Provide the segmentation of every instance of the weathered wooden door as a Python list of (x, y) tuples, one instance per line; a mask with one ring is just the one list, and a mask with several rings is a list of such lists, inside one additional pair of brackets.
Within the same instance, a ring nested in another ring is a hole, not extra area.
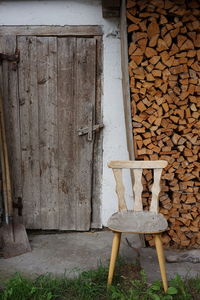
[[(17, 70), (13, 70), (9, 62), (3, 62), (2, 73), (2, 79), (3, 93), (5, 101), (14, 102), (13, 97), (9, 100), (9, 93), (14, 93), (19, 102), (15, 104), (15, 115), (10, 123), (11, 128), (15, 128), (14, 122), (18, 121), (20, 133), (14, 129), (14, 146), (18, 162), (14, 162), (13, 168), (21, 167), (16, 189), (21, 190), (16, 192), (21, 193), (23, 202), (23, 217), (26, 227), (32, 229), (88, 230), (91, 226), (92, 211), (94, 144), (99, 135), (94, 136), (94, 131), (97, 94), (97, 39), (93, 37), (80, 37), (19, 35), (1, 38), (1, 51), (8, 52), (8, 45), (12, 46), (12, 52), (17, 48), (20, 53), (20, 59)], [(8, 120), (9, 110), (7, 105), (6, 113)], [(12, 175), (16, 177), (16, 170), (14, 170)], [(10, 77), (5, 80), (4, 76)], [(10, 82), (14, 83), (13, 88)]]

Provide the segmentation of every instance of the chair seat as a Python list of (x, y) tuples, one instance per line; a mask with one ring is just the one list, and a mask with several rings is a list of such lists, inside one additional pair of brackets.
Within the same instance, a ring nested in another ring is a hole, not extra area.
[(162, 232), (166, 230), (168, 226), (167, 220), (163, 217), (163, 215), (159, 213), (157, 214), (153, 212), (147, 211), (136, 212), (134, 211), (128, 210), (130, 211), (123, 211), (115, 213), (110, 217), (107, 224), (108, 228), (114, 231), (122, 232), (143, 233), (157, 233)]

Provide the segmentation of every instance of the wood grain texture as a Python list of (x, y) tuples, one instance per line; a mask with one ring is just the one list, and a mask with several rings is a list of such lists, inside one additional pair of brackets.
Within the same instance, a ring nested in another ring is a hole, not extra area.
[[(13, 200), (17, 201), (18, 197), (22, 197), (21, 180), (21, 158), (20, 137), (19, 114), (18, 84), (17, 79), (17, 71), (13, 63), (8, 61), (4, 60), (0, 67), (0, 87), (4, 104), (5, 125), (6, 133), (6, 138), (8, 146), (8, 156), (10, 165), (10, 169), (12, 180)], [(16, 36), (5, 36), (0, 38), (0, 52), (7, 54), (14, 54), (16, 49)]]
[(165, 260), (164, 250), (163, 248), (161, 236), (158, 234), (156, 234), (154, 238), (155, 238), (155, 242), (156, 250), (158, 258), (159, 265), (162, 279), (164, 291), (167, 292), (168, 286), (166, 271), (166, 267)]
[[(4, 72), (4, 92), (8, 98), (9, 93), (8, 82), (13, 84), (19, 94), (18, 105), (18, 124), (20, 128), (13, 128), (15, 133), (18, 138), (20, 163), (18, 169), (18, 173), (22, 171), (22, 178), (18, 176), (23, 202), (23, 216), (27, 228), (34, 229), (87, 230), (91, 227), (91, 219), (95, 227), (100, 227), (100, 201), (95, 202), (99, 193), (101, 169), (101, 161), (99, 163), (102, 134), (92, 134), (90, 142), (87, 136), (78, 136), (77, 130), (84, 127), (92, 126), (101, 120), (101, 98), (100, 85), (101, 65), (100, 61), (101, 51), (100, 47), (101, 37), (64, 37), (57, 33), (61, 37), (50, 36), (50, 27), (43, 27), (37, 32), (42, 36), (31, 36), (35, 32), (31, 30), (29, 36), (18, 36), (18, 34), (28, 34), (30, 27), (23, 27), (17, 28), (12, 27), (10, 33), (15, 32), (17, 36), (17, 46), (20, 52), (20, 58), (19, 69), (16, 73), (16, 85), (10, 78), (11, 70)], [(7, 38), (0, 36), (4, 47), (7, 42), (10, 50), (10, 40), (16, 42), (16, 38), (9, 34)], [(98, 209), (92, 216), (92, 206)], [(52, 35), (58, 32), (59, 28), (55, 27)], [(93, 177), (93, 171), (97, 166), (98, 170)], [(15, 152), (12, 158), (15, 163), (16, 158)], [(96, 95), (96, 85), (100, 88)], [(94, 142), (95, 144), (95, 161), (94, 158)], [(7, 28), (1, 29), (1, 33)], [(3, 78), (2, 71), (0, 75)]]
[[(92, 38), (89, 39), (85, 38), (77, 38), (76, 59), (76, 68), (75, 91), (75, 95), (77, 111), (76, 120), (76, 126), (77, 130), (80, 128), (88, 127), (91, 116), (91, 104), (95, 110), (95, 99), (96, 63), (96, 40)], [(91, 216), (91, 205), (92, 189), (91, 185), (92, 175), (92, 163), (94, 140), (88, 141), (87, 135), (79, 136), (76, 141), (76, 159), (77, 163), (76, 168), (76, 192), (75, 196), (76, 206), (76, 230), (86, 230), (90, 228)]]
[(134, 211), (141, 211), (143, 210), (142, 199), (142, 193), (143, 189), (142, 180), (142, 169), (133, 169), (134, 179), (133, 191), (134, 195)]
[[(132, 122), (136, 160), (168, 160), (168, 166), (163, 170), (160, 197), (160, 210), (168, 220), (170, 230), (163, 235), (162, 239), (166, 247), (181, 248), (200, 248), (198, 224), (200, 211), (199, 202), (199, 178), (200, 166), (199, 161), (200, 139), (200, 124), (199, 120), (200, 94), (199, 82), (200, 72), (200, 36), (199, 32), (200, 18), (200, 2), (196, 0), (192, 1), (192, 6), (185, 0), (177, 2), (175, 6), (169, 1), (150, 0), (146, 2), (127, 0), (127, 24), (129, 64)], [(147, 170), (143, 177), (144, 188), (143, 199), (144, 210), (150, 207), (151, 187), (153, 183), (152, 170)], [(153, 236), (145, 238), (149, 246), (154, 246)]]
[(112, 244), (112, 248), (110, 261), (109, 268), (107, 284), (108, 286), (112, 284), (112, 282), (115, 266), (117, 257), (119, 252), (121, 237), (121, 233), (117, 232), (114, 232), (113, 240)]
[[(109, 219), (107, 225), (111, 230), (121, 232), (146, 233), (153, 233), (165, 231), (167, 228), (167, 221), (162, 214), (158, 213), (158, 198), (160, 190), (160, 181), (162, 170), (162, 168), (156, 168), (155, 165), (160, 167), (159, 160), (154, 165), (154, 161), (143, 161), (141, 165), (139, 166), (137, 161), (128, 161), (128, 166), (127, 165), (127, 161), (113, 161), (108, 165), (117, 166), (118, 168), (112, 167), (116, 183), (116, 191), (118, 198), (118, 212), (113, 214)], [(147, 168), (151, 166), (154, 170), (154, 183), (152, 189), (152, 200), (151, 207), (150, 211), (143, 211), (142, 194), (143, 189), (142, 178), (143, 170), (145, 166), (147, 162)], [(126, 170), (129, 167), (133, 171), (134, 177), (134, 184), (133, 188), (134, 200), (134, 206), (133, 210), (128, 210), (126, 205), (125, 196), (125, 190), (122, 179), (122, 175), (123, 165)], [(160, 161), (165, 167), (166, 163), (165, 161)]]
[[(128, 51), (127, 30), (126, 9), (126, 2), (127, 1), (123, 0), (121, 2), (121, 11), (120, 26), (121, 56), (122, 81), (123, 91), (124, 114), (125, 118), (126, 132), (127, 144), (129, 155), (130, 160), (134, 160), (135, 156), (134, 155), (133, 138), (132, 129), (132, 124), (130, 98), (130, 88), (129, 84), (128, 67)], [(132, 182), (133, 184), (133, 180), (132, 178)]]
[(160, 190), (160, 181), (163, 168), (167, 166), (167, 161), (112, 161), (108, 163), (109, 167), (113, 169), (114, 174), (116, 183), (116, 192), (118, 196), (119, 206), (119, 210), (127, 210), (125, 198), (124, 193), (124, 187), (122, 179), (122, 169), (132, 169), (134, 176), (133, 195), (134, 193), (134, 211), (143, 211), (142, 196), (143, 187), (142, 180), (142, 175), (143, 169), (149, 168), (154, 169), (154, 183), (152, 189), (152, 194), (151, 211), (158, 213), (158, 198)]
[(76, 158), (75, 141), (77, 138), (75, 118), (76, 118), (76, 102), (74, 98), (74, 81), (76, 76), (74, 66), (74, 57), (76, 49), (76, 38), (58, 38), (58, 114), (58, 155), (59, 163), (58, 167), (59, 171), (59, 228), (62, 230), (76, 230), (76, 203), (74, 202), (75, 192), (77, 184), (76, 171)]
[(162, 214), (159, 214), (147, 211), (138, 212), (130, 211), (124, 211), (122, 212), (118, 212), (113, 214), (109, 219), (107, 225), (112, 231), (124, 232), (135, 233), (153, 233), (166, 231), (168, 225), (166, 220)]
[(134, 169), (143, 168), (148, 168), (152, 169), (159, 168), (164, 168), (167, 166), (168, 162), (163, 160), (156, 160), (154, 161), (111, 161), (108, 163), (108, 167), (113, 168), (124, 168), (128, 169), (130, 168)]
[(43, 26), (39, 25), (41, 26), (0, 26), (0, 35), (14, 35), (18, 36), (22, 35), (37, 36), (95, 36), (102, 35), (103, 33), (101, 26), (92, 25), (88, 26), (89, 25), (76, 26), (78, 25), (70, 26)]
[(54, 37), (37, 37), (37, 55), (38, 59), (37, 70), (38, 90), (39, 120), (39, 133), (40, 155), (40, 198), (41, 220), (41, 229), (57, 229), (59, 225), (58, 189), (58, 136), (57, 113), (57, 39)]
[[(126, 2), (127, 1), (123, 0), (121, 1), (120, 20), (120, 32), (121, 40), (120, 38), (121, 44), (121, 61), (122, 77), (123, 95), (124, 109), (126, 128), (127, 144), (129, 155), (129, 159), (134, 161), (135, 157), (135, 140), (133, 139), (132, 126), (131, 105), (130, 88), (129, 79), (128, 60), (129, 62), (128, 53), (128, 40), (127, 29), (126, 8)], [(131, 171), (131, 175), (132, 187), (134, 183), (134, 177)], [(144, 246), (145, 246), (144, 239), (141, 234), (140, 237), (141, 241), (143, 245)]]
[(4, 126), (1, 125), (5, 125), (3, 123), (3, 107), (2, 102), (3, 104), (2, 96), (0, 95), (0, 137), (0, 151), (1, 169), (1, 182), (2, 186), (1, 190), (2, 196), (0, 203), (1, 213), (3, 214), (4, 212), (4, 216), (6, 224), (10, 223), (9, 222), (9, 216), (8, 212), (9, 212), (8, 198), (7, 187), (6, 174), (5, 151), (5, 144), (3, 130)]
[(128, 209), (127, 208), (125, 198), (125, 188), (123, 184), (122, 175), (122, 170), (120, 169), (113, 169), (113, 171), (116, 183), (116, 191), (118, 198), (118, 205), (119, 211), (123, 211)]
[[(28, 121), (25, 114), (22, 118), (24, 123), (28, 122), (31, 133), (28, 140), (31, 151), (31, 157), (34, 155), (33, 150), (39, 146), (37, 156), (37, 160), (31, 160), (31, 165), (27, 165), (27, 173), (29, 168), (34, 168), (35, 172), (39, 170), (35, 184), (30, 185), (30, 180), (24, 186), (24, 194), (28, 193), (26, 198), (31, 199), (31, 194), (34, 197), (33, 204), (39, 215), (40, 222), (31, 222), (30, 211), (31, 213), (30, 204), (27, 204), (26, 215), (30, 228), (54, 229), (69, 230), (88, 230), (90, 226), (91, 212), (91, 206), (93, 142), (88, 142), (87, 136), (79, 137), (77, 133), (77, 129), (83, 127), (87, 127), (89, 119), (88, 116), (89, 106), (95, 105), (96, 55), (96, 41), (93, 39), (58, 38), (52, 37), (29, 37), (29, 53), (30, 47), (34, 44), (32, 40), (36, 41), (37, 59), (32, 59), (37, 68), (36, 79), (38, 81), (32, 83), (35, 95), (36, 111), (32, 111), (29, 101), (27, 104), (27, 116), (32, 119)], [(23, 112), (26, 107), (26, 102), (22, 99), (21, 101)], [(22, 138), (27, 139), (28, 133), (22, 133)], [(28, 78), (32, 78), (30, 74), (26, 74), (25, 83)], [(23, 163), (26, 164), (29, 159), (27, 156)], [(30, 173), (23, 177), (28, 180)], [(34, 129), (35, 135), (31, 136)], [(36, 194), (38, 197), (37, 201), (35, 198)], [(26, 70), (31, 66), (27, 66)], [(26, 128), (25, 123), (23, 128)]]
[(18, 38), (18, 48), (20, 51), (20, 62), (18, 68), (18, 74), (20, 113), (21, 141), (22, 171), (22, 186), (23, 208), (23, 217), (26, 228), (41, 228), (40, 203), (40, 169), (39, 146), (39, 129), (38, 100), (37, 77), (37, 45), (35, 37), (27, 37), (23, 36)]
[(162, 169), (154, 169), (154, 182), (152, 188), (152, 198), (150, 207), (150, 211), (158, 213), (158, 207), (159, 209), (158, 200), (159, 194), (161, 189), (160, 186), (160, 182), (162, 171)]
[[(103, 149), (103, 130), (99, 130), (101, 131), (95, 133), (94, 139), (93, 162), (93, 174), (92, 179), (93, 177), (92, 188), (92, 211), (91, 228), (102, 228), (101, 215), (101, 191), (102, 181), (103, 163), (102, 159)], [(96, 42), (96, 92), (95, 115), (95, 124), (103, 123), (102, 114), (102, 104), (101, 100), (102, 92), (102, 74), (103, 70), (102, 68), (103, 64), (102, 59), (103, 44), (101, 35), (96, 37), (95, 36)]]

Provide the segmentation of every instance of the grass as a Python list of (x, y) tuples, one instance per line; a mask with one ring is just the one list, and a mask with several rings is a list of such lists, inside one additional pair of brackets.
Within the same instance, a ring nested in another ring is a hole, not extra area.
[(163, 293), (161, 281), (157, 281), (150, 285), (147, 282), (146, 274), (136, 266), (134, 266), (119, 264), (116, 271), (115, 279), (112, 286), (107, 290), (106, 286), (107, 274), (108, 269), (101, 266), (96, 270), (81, 273), (77, 278), (70, 279), (65, 276), (61, 278), (55, 278), (50, 275), (44, 275), (32, 280), (24, 277), (17, 273), (8, 280), (0, 291), (0, 300), (109, 300), (113, 299), (120, 300), (200, 300), (200, 278), (187, 279), (183, 280), (179, 275), (175, 275), (174, 279), (170, 281), (170, 286), (166, 294)]

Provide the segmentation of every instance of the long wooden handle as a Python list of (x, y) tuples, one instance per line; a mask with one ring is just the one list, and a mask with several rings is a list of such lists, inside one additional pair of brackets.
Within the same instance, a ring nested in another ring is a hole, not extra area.
[[(3, 145), (2, 130), (2, 128), (0, 124), (0, 152), (1, 166), (2, 174), (3, 192), (4, 209), (5, 215), (5, 219), (7, 224), (9, 223), (8, 212), (8, 208), (7, 191), (6, 177), (5, 166), (5, 161)], [(1, 120), (1, 115), (0, 117)], [(1, 114), (1, 111), (0, 113)], [(0, 123), (1, 124), (1, 121)]]
[(3, 178), (4, 176), (4, 188), (6, 195), (5, 200), (4, 198), (5, 214), (6, 214), (10, 217), (14, 216), (13, 215), (13, 211), (12, 194), (11, 181), (9, 164), (8, 155), (8, 151), (6, 139), (5, 124), (4, 118), (3, 103), (2, 97), (0, 94), (0, 117), (1, 137), (1, 146), (2, 152), (1, 156), (2, 162), (2, 174), (4, 173)]

